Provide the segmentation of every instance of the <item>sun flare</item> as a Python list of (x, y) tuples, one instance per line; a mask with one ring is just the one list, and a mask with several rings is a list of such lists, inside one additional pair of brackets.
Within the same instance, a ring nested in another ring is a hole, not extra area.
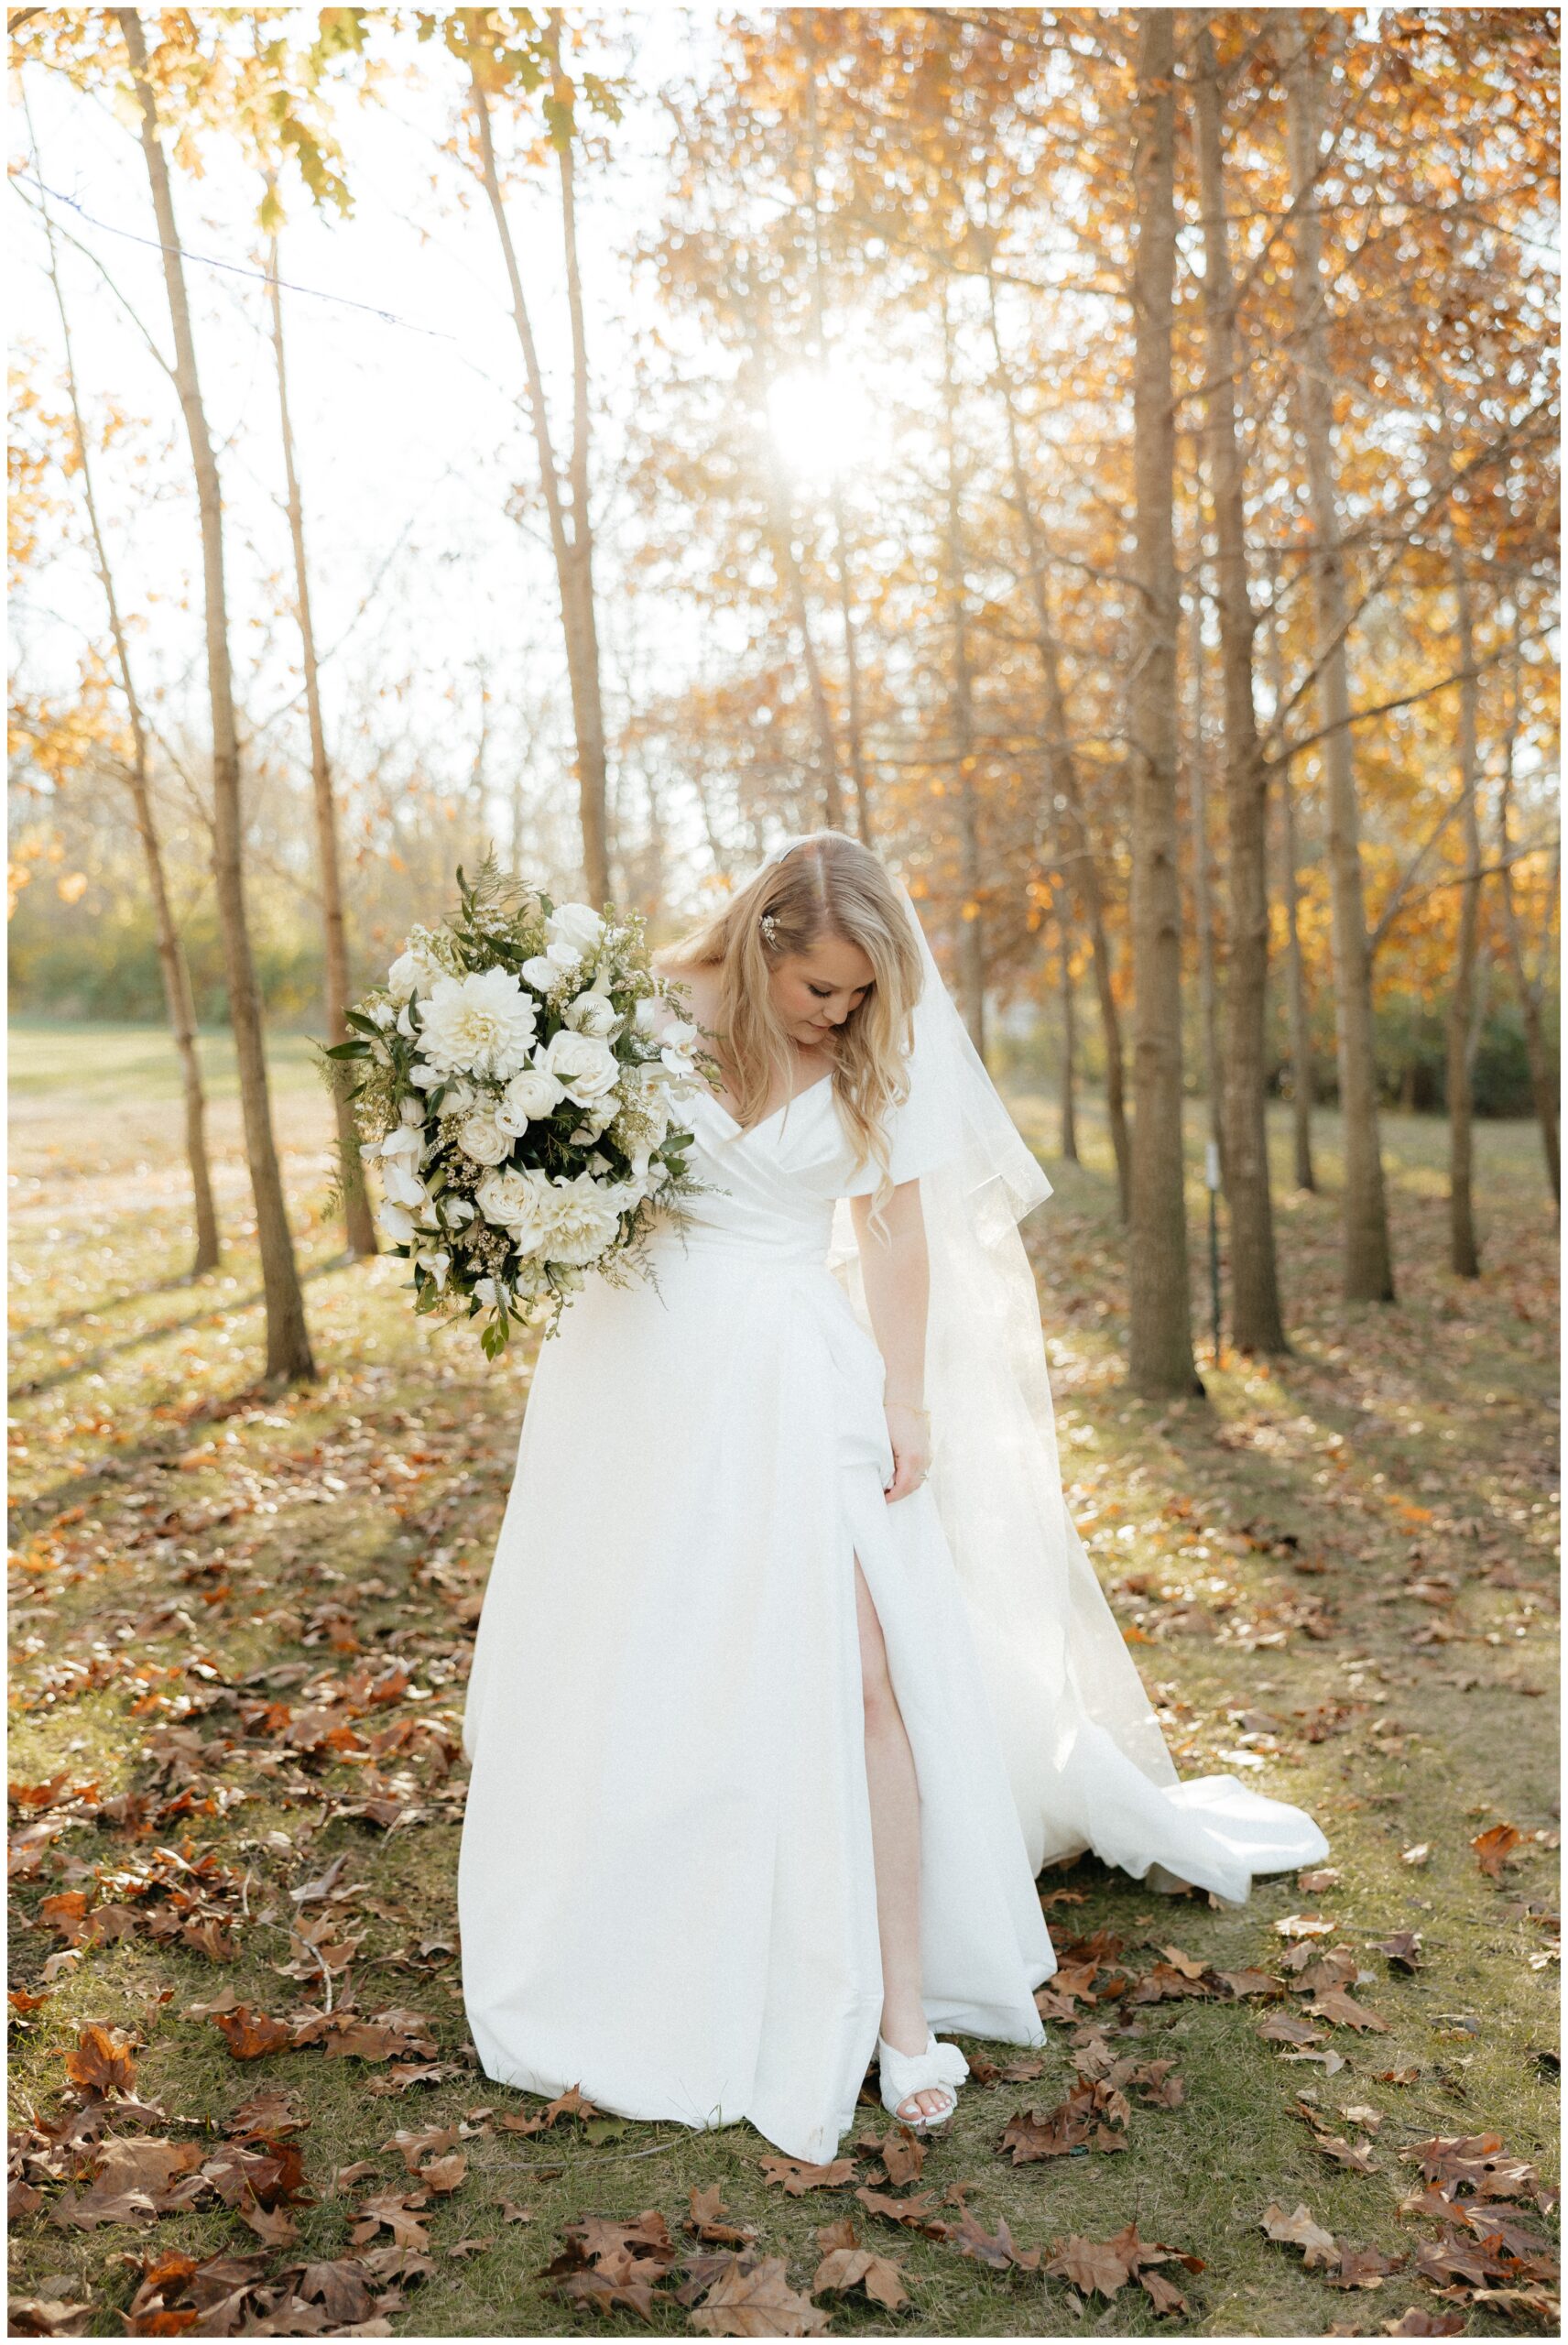
[(766, 397), (770, 437), (786, 469), (801, 480), (826, 485), (863, 464), (870, 452), (872, 412), (865, 389), (856, 379), (836, 367), (801, 366), (775, 378)]

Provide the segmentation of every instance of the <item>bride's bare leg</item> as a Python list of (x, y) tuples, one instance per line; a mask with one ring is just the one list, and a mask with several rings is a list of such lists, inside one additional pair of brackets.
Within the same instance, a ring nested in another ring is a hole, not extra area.
[[(920, 1865), (920, 1801), (912, 1752), (890, 1678), (880, 1624), (857, 1557), (855, 1565), (855, 1588), (863, 1683), (866, 1761), (870, 1807), (884, 1993), (881, 2034), (889, 2046), (912, 2056), (924, 2052), (928, 2032), (921, 1991), (919, 1914)], [(927, 2090), (908, 2097), (898, 2107), (901, 2116), (935, 2115), (950, 2105), (943, 2093)]]

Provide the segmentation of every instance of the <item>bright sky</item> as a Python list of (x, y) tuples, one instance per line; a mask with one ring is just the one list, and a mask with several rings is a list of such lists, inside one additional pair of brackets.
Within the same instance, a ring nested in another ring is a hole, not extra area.
[[(481, 662), (493, 692), (491, 764), (504, 802), (517, 714), (533, 730), (544, 702), (558, 743), (567, 718), (559, 621), (502, 259), (482, 190), (461, 213), (457, 165), (437, 152), (460, 90), (455, 66), (408, 38), (398, 49), (419, 71), (376, 105), (345, 104), (338, 119), (355, 213), (315, 215), (298, 193), (281, 249), (286, 306), (290, 397), (303, 482), (318, 638), (337, 649), (323, 673), (330, 725), (358, 721), (346, 695), (379, 692), (376, 730), (395, 744), (409, 728), (401, 693), (422, 713), (413, 733), (431, 743), (444, 698), (445, 779), (466, 781), (474, 758)], [(202, 682), (195, 505), (173, 391), (128, 310), (165, 351), (169, 343), (159, 255), (142, 243), (154, 230), (140, 148), (111, 108), (34, 71), (27, 78), (39, 165), (60, 227), (92, 253), (62, 248), (78, 371), (92, 409), (112, 395), (152, 464), (134, 472), (122, 454), (98, 470), (123, 600), (150, 627), (139, 657), (147, 679), (177, 685), (200, 748)], [(258, 725), (298, 693), (297, 638), (289, 622), (256, 623), (290, 592), (267, 298), (257, 278), (204, 266), (195, 255), (255, 270), (263, 256), (253, 214), (259, 189), (213, 141), (204, 178), (178, 175), (176, 200), (197, 324), (199, 362), (229, 511), (231, 634), (246, 711)], [(631, 347), (652, 299), (626, 265), (623, 250), (653, 215), (663, 123), (654, 91), (701, 68), (713, 45), (713, 11), (650, 7), (619, 12), (619, 58), (643, 93), (612, 134), (613, 161), (581, 171), (581, 232), (595, 388), (625, 411)], [(567, 423), (558, 205), (552, 179), (509, 207), (539, 341), (550, 366), (558, 448)], [(610, 695), (650, 671), (667, 688), (686, 653), (656, 614), (615, 593), (616, 506), (600, 490), (602, 625)], [(16, 617), (16, 647), (32, 674), (71, 672), (83, 626), (102, 634), (102, 596), (84, 562), (63, 557)], [(58, 379), (60, 339), (30, 169), (11, 194), (12, 337), (42, 349), (46, 382)], [(606, 483), (624, 442), (615, 416), (599, 425), (598, 476)], [(27, 125), (13, 114), (13, 162), (28, 151)], [(505, 510), (517, 485), (527, 502), (526, 531)]]

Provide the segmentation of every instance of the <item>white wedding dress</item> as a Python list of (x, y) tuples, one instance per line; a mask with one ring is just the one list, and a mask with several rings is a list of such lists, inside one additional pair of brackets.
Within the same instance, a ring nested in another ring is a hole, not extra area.
[(654, 1238), (655, 1283), (590, 1283), (541, 1348), (480, 1627), (464, 1726), (472, 1769), (459, 1885), (466, 2012), (487, 2076), (550, 2096), (574, 2085), (606, 2111), (702, 2128), (745, 2120), (789, 2155), (827, 2162), (848, 2127), (878, 2033), (881, 1983), (853, 1579), (857, 1555), (880, 1620), (921, 1795), (921, 1956), (928, 2017), (937, 2031), (1030, 2045), (1044, 2039), (1032, 1992), (1056, 1967), (1033, 1878), (1044, 1861), (1086, 1848), (1157, 1886), (1177, 1879), (1240, 1900), (1256, 1874), (1317, 1860), (1328, 1846), (1309, 1816), (1224, 1778), (1181, 1785), (1121, 1638), (1062, 1504), (1034, 1292), (1000, 1176), (965, 1190), (952, 1094), (953, 1014), (930, 961), (909, 1101), (890, 1125), (894, 1180), (920, 1178), (933, 1265), (928, 1369), (936, 1455), (929, 1485), (889, 1506), (882, 1362), (848, 1277), (833, 1270), (835, 1202), (866, 1189), (826, 1081), (746, 1132), (706, 1093), (688, 1104), (703, 1195)]

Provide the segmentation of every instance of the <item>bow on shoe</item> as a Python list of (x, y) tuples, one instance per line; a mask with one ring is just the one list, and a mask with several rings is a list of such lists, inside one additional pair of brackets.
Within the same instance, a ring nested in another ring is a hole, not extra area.
[[(884, 2108), (914, 2130), (946, 2121), (955, 2110), (957, 2087), (966, 2080), (970, 2072), (966, 2057), (955, 2044), (939, 2042), (929, 2029), (924, 2053), (906, 2056), (879, 2038), (877, 2047), (880, 2088)], [(946, 2097), (947, 2107), (933, 2116), (901, 2117), (899, 2113), (902, 2103), (918, 2093), (937, 2090)]]

